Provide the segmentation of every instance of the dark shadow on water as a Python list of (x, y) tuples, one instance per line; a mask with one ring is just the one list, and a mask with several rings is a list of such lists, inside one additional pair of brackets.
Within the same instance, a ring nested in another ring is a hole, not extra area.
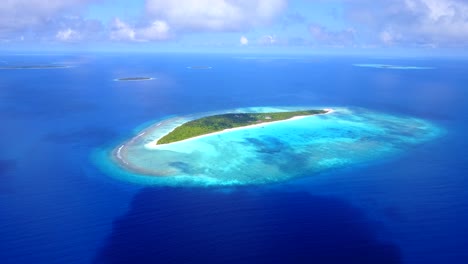
[(0, 159), (0, 193), (7, 191), (9, 188), (10, 183), (12, 179), (12, 175), (10, 173), (14, 170), (16, 166), (16, 162), (15, 160), (7, 159)]
[(16, 162), (14, 160), (6, 159), (0, 159), (0, 175), (2, 176), (11, 170), (16, 166)]
[(276, 138), (272, 137), (262, 137), (261, 139), (253, 138), (246, 138), (246, 140), (248, 144), (252, 144), (257, 147), (257, 152), (261, 153), (270, 154), (274, 154), (278, 153), (282, 151), (287, 147), (286, 143)]
[[(302, 168), (307, 167), (309, 155), (298, 155), (292, 146), (283, 140), (273, 137), (267, 136), (263, 136), (259, 138), (246, 138), (244, 144), (247, 146), (255, 146), (258, 156), (257, 158), (262, 160), (266, 164), (275, 164), (279, 169), (285, 173), (290, 173), (298, 168)], [(291, 157), (295, 157), (292, 160)]]
[(236, 191), (224, 193), (206, 189), (190, 189), (146, 188), (135, 196), (128, 213), (115, 221), (112, 233), (96, 256), (95, 263), (322, 263), (332, 263), (387, 264), (400, 263), (400, 251), (395, 245), (378, 240), (376, 236), (376, 224), (370, 221), (357, 209), (342, 201), (330, 198), (315, 196), (300, 192), (258, 192)]

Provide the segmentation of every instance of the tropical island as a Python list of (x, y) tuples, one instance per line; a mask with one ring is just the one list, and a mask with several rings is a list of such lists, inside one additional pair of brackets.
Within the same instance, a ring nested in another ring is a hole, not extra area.
[(213, 68), (211, 66), (197, 65), (195, 66), (191, 66), (187, 67), (188, 69), (199, 70), (204, 70)]
[(143, 81), (152, 80), (155, 78), (147, 77), (127, 77), (123, 78), (119, 78), (115, 80), (117, 81)]
[(385, 69), (404, 70), (424, 70), (435, 69), (432, 67), (412, 66), (397, 65), (383, 64), (353, 64), (354, 66), (359, 67), (375, 68), (380, 69)]
[(0, 67), (0, 69), (53, 69), (64, 68), (68, 68), (71, 66), (61, 65), (18, 65), (16, 66), (4, 66)]
[[(117, 179), (145, 185), (184, 186), (230, 186), (275, 183), (306, 175), (315, 175), (327, 170), (346, 167), (386, 158), (438, 137), (444, 133), (443, 129), (427, 121), (412, 117), (391, 115), (360, 108), (345, 108), (341, 107), (330, 109), (318, 107), (279, 107), (263, 106), (222, 110), (206, 113), (196, 113), (166, 118), (146, 127), (129, 139), (109, 149), (105, 148), (98, 150), (93, 158), (100, 168)], [(203, 131), (189, 135), (180, 135), (188, 139), (168, 144), (157, 142), (164, 137), (181, 127), (196, 127), (197, 122)], [(211, 125), (216, 128), (210, 130)]]
[(184, 123), (156, 141), (157, 145), (172, 143), (204, 135), (222, 131), (224, 130), (261, 124), (290, 119), (296, 117), (306, 116), (329, 113), (332, 110), (327, 109), (323, 110), (308, 110), (284, 112), (256, 113), (229, 113), (204, 117)]

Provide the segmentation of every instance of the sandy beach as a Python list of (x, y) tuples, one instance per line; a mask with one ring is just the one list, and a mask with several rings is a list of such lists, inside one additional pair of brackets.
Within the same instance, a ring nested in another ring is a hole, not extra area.
[[(164, 146), (172, 144), (175, 144), (185, 142), (210, 136), (218, 135), (223, 133), (235, 131), (240, 130), (256, 128), (261, 127), (272, 124), (275, 124), (280, 122), (284, 122), (301, 119), (307, 117), (312, 116), (310, 115), (306, 115), (304, 116), (296, 116), (288, 119), (270, 122), (268, 122), (257, 124), (252, 125), (233, 128), (225, 129), (221, 131), (211, 133), (202, 135), (179, 141), (171, 143), (157, 145), (157, 141), (161, 138), (165, 136), (167, 134), (173, 131), (176, 127), (167, 133), (150, 142), (146, 144), (145, 143), (145, 148), (152, 149), (164, 149)], [(328, 112), (322, 114), (321, 115), (334, 113), (334, 109), (326, 108), (328, 109), (322, 109)]]
[[(185, 120), (181, 123), (180, 117), (166, 120), (155, 124), (147, 128), (131, 139), (117, 147), (112, 153), (114, 160), (122, 166), (138, 173), (150, 175), (166, 175), (168, 171), (158, 171), (157, 173), (153, 171), (143, 169), (132, 164), (127, 159), (128, 149), (137, 145), (144, 144), (144, 148), (151, 150), (163, 150), (170, 146), (174, 146), (176, 144), (205, 137), (217, 135), (228, 132), (239, 130), (251, 129), (273, 124), (306, 118), (311, 116), (309, 114), (304, 116), (297, 116), (289, 119), (276, 121), (257, 124), (246, 126), (227, 129), (220, 131), (195, 137), (180, 141), (167, 144), (156, 145), (156, 142), (161, 138), (176, 128), (189, 120)], [(178, 124), (166, 133), (159, 135), (154, 132), (160, 128), (160, 127), (174, 123)], [(328, 112), (319, 115), (331, 114), (335, 111), (332, 109), (322, 109)], [(150, 138), (153, 133), (156, 134), (154, 139)], [(149, 143), (143, 143), (148, 140), (148, 136), (150, 139)]]
[(154, 80), (157, 78), (151, 77), (147, 77), (146, 79), (146, 77), (143, 79), (139, 79), (125, 80), (125, 78), (119, 78), (113, 79), (113, 81), (120, 82), (131, 82), (148, 81)]

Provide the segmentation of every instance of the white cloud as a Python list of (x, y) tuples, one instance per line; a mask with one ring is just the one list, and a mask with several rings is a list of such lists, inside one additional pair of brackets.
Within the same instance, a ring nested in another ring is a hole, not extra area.
[[(115, 18), (106, 28), (101, 21), (86, 19), (82, 16), (83, 11), (93, 2), (102, 2), (102, 0), (3, 0), (0, 5), (0, 40), (19, 40), (22, 35), (29, 41), (52, 41), (73, 42), (89, 40), (99, 41), (106, 40), (138, 42), (143, 41), (160, 41), (169, 40), (182, 34), (195, 32), (216, 31), (228, 32), (249, 30), (254, 27), (267, 25), (280, 15), (286, 8), (288, 0), (145, 0), (145, 14), (135, 24), (127, 22), (124, 17)], [(247, 45), (249, 40), (243, 41)]]
[(422, 6), (423, 10), (411, 10), (421, 16), (418, 25), (412, 31), (423, 37), (429, 41), (438, 42), (445, 42), (445, 40), (451, 40), (464, 41), (468, 44), (468, 4), (466, 1), (454, 0), (447, 0), (443, 1), (439, 0), (421, 0), (417, 1), (413, 0), (407, 0), (408, 5), (413, 2), (418, 2), (418, 4)]
[(156, 20), (147, 27), (143, 27), (137, 31), (137, 36), (143, 40), (164, 40), (169, 39), (169, 34), (170, 28), (168, 24), (164, 21)]
[(42, 26), (46, 26), (50, 20), (51, 20), (66, 13), (77, 13), (84, 5), (93, 1), (94, 0), (69, 0), (65, 1), (61, 0), (50, 0), (46, 1), (40, 0), (3, 0), (0, 6), (0, 36), (24, 30), (36, 29)]
[(135, 27), (130, 25), (123, 21), (118, 18), (115, 18), (111, 26), (110, 39), (118, 41), (134, 41), (138, 42), (151, 41), (155, 41), (166, 40), (170, 38), (170, 28), (166, 22), (164, 21), (157, 20), (146, 26)]
[(349, 28), (342, 30), (332, 31), (322, 26), (318, 25), (310, 25), (309, 30), (313, 38), (316, 43), (321, 44), (336, 46), (346, 46), (353, 45), (355, 40), (355, 31), (353, 28)]
[(271, 45), (276, 43), (276, 37), (271, 35), (265, 35), (261, 37), (258, 42), (260, 43), (258, 44), (265, 45)]
[(393, 44), (394, 40), (394, 37), (391, 32), (390, 32), (386, 30), (380, 33), (380, 39), (384, 44), (389, 45)]
[(76, 31), (69, 28), (57, 32), (56, 37), (59, 41), (67, 42), (71, 42), (80, 40), (81, 39), (81, 35)]
[(136, 40), (135, 38), (136, 34), (134, 29), (129, 25), (118, 18), (115, 18), (113, 21), (111, 26), (110, 39), (120, 41), (132, 41)]
[(362, 0), (358, 2), (349, 0), (345, 0), (347, 17), (351, 22), (360, 24), (357, 27), (369, 37), (373, 34), (375, 38), (374, 41), (378, 41), (384, 44), (403, 45), (436, 46), (443, 46), (448, 47), (468, 45), (468, 1), (464, 0), (382, 0), (377, 2), (373, 0)]
[(146, 8), (148, 15), (154, 19), (162, 20), (166, 21), (169, 25), (179, 31), (237, 31), (247, 28), (268, 23), (285, 9), (287, 4), (287, 0), (180, 0), (176, 1), (158, 0), (146, 0)]
[(69, 0), (65, 1), (61, 0), (3, 0), (0, 5), (0, 39), (13, 39), (19, 41), (37, 42), (48, 41), (77, 42), (85, 39), (90, 40), (102, 39), (103, 27), (101, 21), (84, 19), (79, 15), (90, 3), (101, 0)]
[(241, 36), (240, 40), (240, 44), (243, 45), (248, 45), (248, 41), (249, 42), (247, 38), (248, 37), (242, 36)]

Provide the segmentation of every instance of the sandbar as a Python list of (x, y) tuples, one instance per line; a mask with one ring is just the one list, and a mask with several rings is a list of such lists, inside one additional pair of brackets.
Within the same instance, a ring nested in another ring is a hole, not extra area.
[(146, 81), (153, 80), (156, 78), (148, 77), (125, 77), (123, 78), (119, 78), (113, 80), (115, 81)]

